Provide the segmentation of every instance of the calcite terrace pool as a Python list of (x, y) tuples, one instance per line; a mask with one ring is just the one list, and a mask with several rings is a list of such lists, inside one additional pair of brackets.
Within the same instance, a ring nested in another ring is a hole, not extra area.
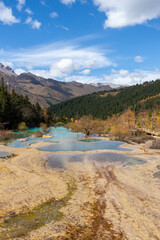
[(88, 151), (104, 149), (125, 150), (130, 150), (128, 149), (122, 148), (120, 147), (124, 144), (123, 142), (113, 141), (107, 141), (102, 139), (98, 139), (94, 138), (93, 140), (91, 139), (90, 141), (86, 141), (84, 134), (80, 133), (74, 133), (70, 131), (70, 130), (63, 127), (51, 127), (49, 132), (46, 136), (46, 138), (39, 138), (31, 137), (18, 139), (11, 142), (7, 144), (9, 147), (17, 148), (21, 148), (30, 146), (30, 145), (35, 143), (44, 142), (53, 143), (53, 145), (49, 144), (50, 145), (40, 148), (39, 149), (39, 150), (44, 151), (51, 151), (55, 152), (60, 151)]
[(93, 136), (87, 140), (83, 133), (74, 133), (63, 127), (51, 128), (49, 134), (42, 138), (28, 137), (19, 138), (5, 145), (0, 146), (0, 182), (0, 239), (38, 240), (51, 239), (74, 239), (78, 240), (87, 239), (93, 239), (97, 240), (108, 239), (158, 239), (160, 232), (157, 227), (159, 220), (160, 213), (159, 176), (156, 172), (159, 170), (160, 160), (157, 154), (152, 150), (154, 154), (149, 153), (151, 150), (144, 151), (143, 146), (135, 145), (126, 145), (122, 142), (110, 141)]

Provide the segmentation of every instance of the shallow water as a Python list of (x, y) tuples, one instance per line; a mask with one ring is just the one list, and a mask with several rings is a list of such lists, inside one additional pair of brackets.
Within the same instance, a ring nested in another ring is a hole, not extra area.
[[(83, 162), (86, 160), (90, 161), (91, 162), (109, 163), (113, 163), (120, 164), (124, 167), (127, 166), (138, 165), (146, 163), (146, 161), (140, 158), (136, 158), (131, 156), (123, 155), (125, 154), (120, 154), (109, 152), (102, 152), (104, 153), (100, 153), (74, 154), (69, 153), (67, 154), (59, 154), (57, 153), (48, 155), (48, 160), (47, 167), (56, 168), (66, 168), (66, 163)], [(59, 162), (59, 166), (58, 164)]]
[(122, 142), (110, 141), (106, 141), (102, 140), (104, 141), (91, 142), (73, 141), (65, 142), (51, 145), (38, 148), (41, 151), (57, 152), (60, 151), (88, 151), (97, 150), (106, 149), (123, 150), (129, 150), (119, 147), (123, 144)]
[(123, 142), (111, 141), (107, 141), (99, 139), (85, 139), (85, 135), (82, 133), (75, 133), (70, 131), (70, 130), (63, 127), (52, 127), (51, 126), (50, 131), (47, 135), (51, 136), (49, 137), (51, 138), (29, 138), (19, 139), (15, 140), (10, 143), (7, 144), (8, 146), (16, 148), (20, 148), (27, 147), (32, 144), (42, 142), (46, 142), (53, 143), (55, 144), (47, 146), (39, 148), (37, 148), (41, 151), (54, 151), (52, 152), (61, 151), (87, 151), (103, 149), (108, 149), (121, 150), (125, 151), (130, 149), (121, 148), (121, 145), (125, 144)]
[(18, 137), (18, 139), (21, 138), (26, 138), (34, 134), (35, 134), (36, 131), (40, 131), (42, 129), (38, 128), (29, 128), (28, 130), (24, 131), (15, 131), (13, 132), (17, 140)]
[[(70, 130), (63, 127), (51, 127), (50, 130), (51, 131), (47, 134), (45, 134), (51, 137), (47, 138), (49, 137), (44, 138), (28, 137), (24, 138), (20, 138), (12, 141), (7, 144), (7, 146), (16, 148), (20, 148), (27, 147), (32, 144), (42, 142), (56, 143), (68, 141), (72, 141), (79, 140), (83, 138), (84, 138), (84, 134), (78, 133), (74, 133), (70, 131)], [(40, 130), (40, 128), (36, 128), (30, 130), (33, 134), (38, 130)], [(24, 133), (20, 132), (20, 135)], [(18, 136), (18, 131), (17, 134)]]

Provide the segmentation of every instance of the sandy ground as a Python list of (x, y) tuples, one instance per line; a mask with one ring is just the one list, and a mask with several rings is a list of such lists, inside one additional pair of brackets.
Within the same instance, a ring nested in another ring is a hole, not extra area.
[[(157, 165), (160, 165), (160, 151), (156, 150), (149, 150), (149, 141), (147, 144), (133, 145), (125, 144), (123, 147), (133, 148), (133, 151), (125, 151), (124, 154), (145, 159), (147, 163), (140, 165), (129, 166), (123, 167), (119, 165), (85, 161), (68, 164), (66, 169), (52, 169), (46, 167), (47, 161), (47, 152), (39, 152), (36, 148), (47, 143), (34, 144), (29, 148), (15, 149), (0, 145), (0, 151), (10, 151), (16, 155), (12, 158), (0, 160), (0, 221), (3, 222), (7, 214), (13, 211), (17, 214), (27, 212), (42, 203), (47, 201), (52, 198), (59, 200), (66, 196), (68, 192), (68, 183), (74, 181), (77, 186), (66, 205), (61, 208), (61, 212), (63, 212), (63, 218), (59, 221), (52, 221), (44, 226), (30, 232), (27, 235), (9, 239), (42, 240), (56, 239), (95, 240), (121, 239), (138, 240), (160, 240), (160, 179), (152, 177), (157, 170)], [(113, 152), (123, 152), (111, 150)]]

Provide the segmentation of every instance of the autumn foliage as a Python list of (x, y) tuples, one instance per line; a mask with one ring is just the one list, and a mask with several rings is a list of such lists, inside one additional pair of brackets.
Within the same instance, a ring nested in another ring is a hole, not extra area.
[(150, 138), (146, 136), (145, 131), (149, 132), (155, 130), (156, 132), (160, 131), (160, 114), (156, 111), (151, 114), (150, 114), (146, 112), (140, 112), (137, 116), (130, 108), (121, 114), (117, 114), (110, 117), (107, 120), (95, 119), (90, 115), (86, 116), (84, 116), (78, 120), (71, 119), (70, 123), (68, 125), (72, 130), (72, 131), (85, 133), (87, 137), (91, 134), (105, 135), (109, 134), (110, 137), (117, 140), (126, 141), (129, 139), (135, 141), (133, 140), (137, 140), (137, 142), (143, 142), (148, 139)]
[(82, 132), (86, 134), (86, 136), (88, 136), (93, 133), (100, 134), (104, 133), (105, 129), (105, 123), (106, 125), (105, 121), (98, 119), (94, 120), (92, 116), (93, 115), (87, 115), (89, 116), (84, 116), (78, 120), (77, 119), (74, 123), (72, 118), (71, 124), (70, 122), (68, 125), (72, 130), (73, 131), (78, 132)]

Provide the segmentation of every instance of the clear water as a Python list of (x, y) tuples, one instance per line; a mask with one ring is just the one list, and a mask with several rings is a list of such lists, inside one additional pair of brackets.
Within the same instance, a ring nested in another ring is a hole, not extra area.
[(16, 139), (21, 138), (26, 138), (34, 134), (35, 134), (36, 131), (41, 131), (41, 129), (39, 128), (30, 128), (26, 131), (14, 131), (14, 134)]
[[(49, 142), (56, 143), (63, 140), (65, 137), (65, 139), (69, 138), (69, 134), (67, 133), (70, 131), (62, 127), (52, 128), (54, 127), (50, 128), (50, 132), (46, 135), (52, 136), (49, 138), (39, 138), (33, 137), (19, 138), (7, 144), (7, 146), (16, 148), (20, 148), (27, 147), (32, 144), (42, 142)], [(38, 129), (39, 131), (42, 129), (38, 128), (34, 128), (29, 130), (32, 132), (33, 135)], [(20, 134), (23, 134), (23, 132), (20, 132)], [(77, 137), (77, 134), (73, 134), (76, 135)], [(71, 136), (73, 135), (71, 134), (70, 134)], [(17, 134), (18, 136), (18, 131)]]
[(91, 142), (73, 141), (68, 141), (61, 143), (51, 145), (38, 148), (39, 150), (44, 151), (54, 152), (63, 151), (84, 151), (101, 150), (107, 149), (122, 150), (129, 150), (119, 147), (124, 143), (120, 142), (113, 141), (109, 141), (101, 140), (103, 141)]
[[(27, 147), (32, 144), (41, 142), (45, 142), (54, 143), (54, 144), (39, 148), (38, 149), (42, 151), (51, 151), (55, 152), (60, 151), (87, 151), (103, 149), (125, 150), (130, 150), (128, 149), (123, 149), (120, 146), (125, 143), (121, 142), (113, 141), (107, 141), (103, 140), (95, 141), (94, 139), (91, 141), (86, 140), (84, 134), (80, 133), (74, 133), (70, 131), (70, 130), (63, 127), (52, 127), (51, 126), (50, 131), (47, 135), (51, 136), (49, 137), (51, 138), (31, 138), (17, 139), (7, 144), (8, 146), (16, 148), (20, 148)], [(36, 128), (37, 129), (32, 129), (32, 131), (40, 130)]]
[(83, 153), (77, 154), (71, 153), (65, 154), (57, 153), (48, 155), (48, 162), (47, 166), (53, 168), (61, 168), (65, 169), (66, 167), (66, 163), (82, 162), (86, 160), (90, 161), (91, 162), (110, 163), (118, 163), (122, 165), (123, 167), (128, 166), (134, 165), (138, 165), (146, 163), (146, 161), (140, 158), (136, 158), (131, 156), (128, 156), (123, 154), (119, 154), (108, 152), (105, 152), (101, 153)]

